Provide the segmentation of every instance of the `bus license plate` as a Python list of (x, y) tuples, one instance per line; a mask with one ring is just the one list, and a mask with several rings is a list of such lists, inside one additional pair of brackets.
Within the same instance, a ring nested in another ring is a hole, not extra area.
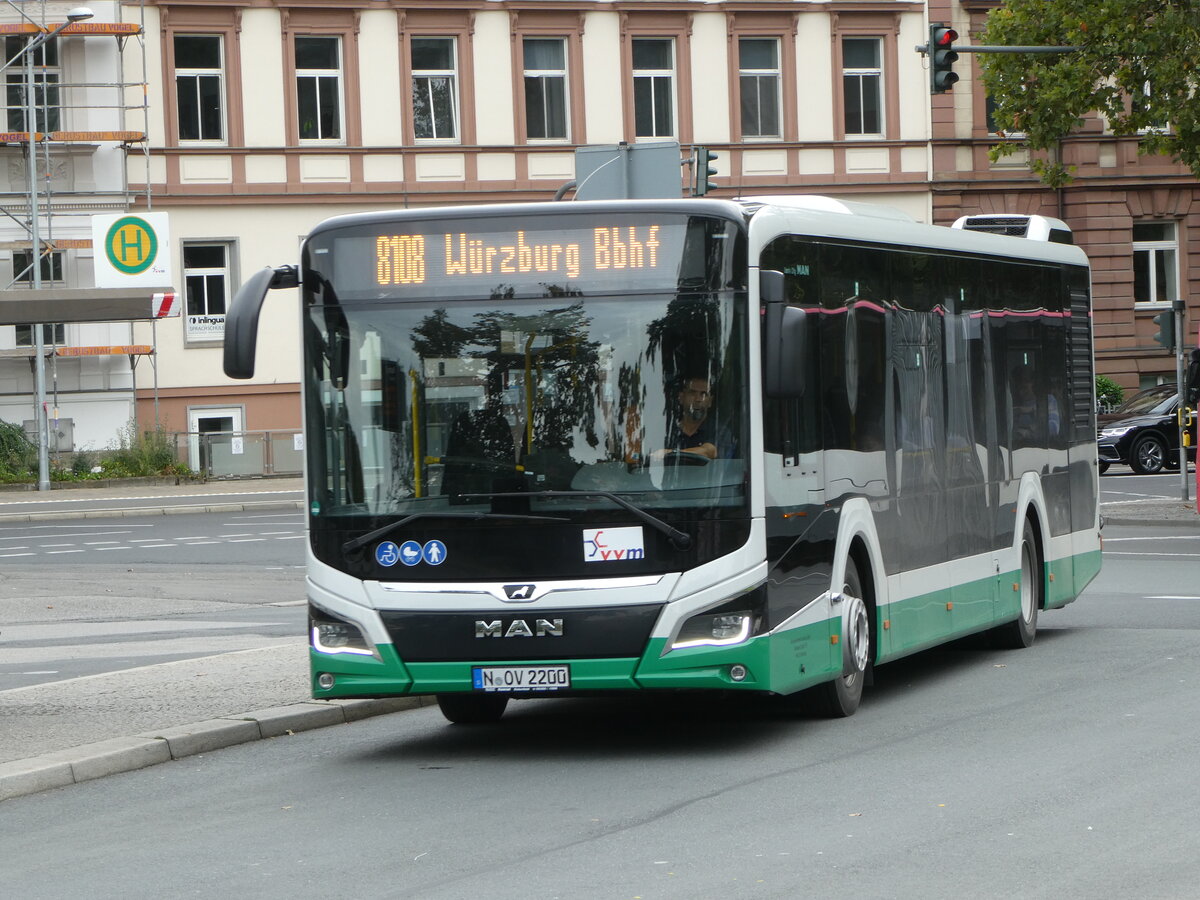
[(509, 692), (561, 690), (570, 687), (569, 665), (543, 665), (538, 666), (477, 667), (473, 668), (473, 685), (476, 690)]

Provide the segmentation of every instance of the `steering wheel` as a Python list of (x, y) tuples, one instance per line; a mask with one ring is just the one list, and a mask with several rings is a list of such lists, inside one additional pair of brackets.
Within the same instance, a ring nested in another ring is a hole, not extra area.
[(708, 457), (700, 454), (677, 450), (667, 450), (661, 458), (662, 463), (666, 466), (706, 466), (710, 461)]

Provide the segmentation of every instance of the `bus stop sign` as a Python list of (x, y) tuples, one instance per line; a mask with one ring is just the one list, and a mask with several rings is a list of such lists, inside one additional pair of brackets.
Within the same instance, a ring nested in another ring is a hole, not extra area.
[(172, 284), (168, 219), (168, 213), (141, 213), (136, 214), (98, 215), (92, 217), (95, 285), (100, 288), (151, 287)]

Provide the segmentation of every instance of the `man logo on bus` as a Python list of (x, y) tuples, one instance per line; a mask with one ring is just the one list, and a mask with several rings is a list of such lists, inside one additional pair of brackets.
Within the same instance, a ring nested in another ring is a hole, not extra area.
[(583, 549), (585, 562), (623, 561), (645, 559), (642, 526), (596, 529), (583, 529)]

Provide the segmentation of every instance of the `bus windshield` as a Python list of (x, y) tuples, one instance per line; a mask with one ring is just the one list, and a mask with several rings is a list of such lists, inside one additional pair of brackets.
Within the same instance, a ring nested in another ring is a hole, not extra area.
[[(473, 281), (445, 275), (447, 259), (429, 252), (421, 262), (426, 284), (379, 286), (377, 277), (394, 277), (393, 257), (370, 268), (368, 252), (392, 254), (396, 241), (369, 232), (317, 234), (308, 242), (305, 272), (308, 452), (312, 527), (362, 533), (409, 516), (438, 517), (440, 532), (476, 525), (480, 516), (589, 524), (626, 516), (609, 493), (686, 531), (688, 521), (746, 516), (746, 295), (729, 282), (738, 229), (721, 219), (658, 216), (655, 232), (641, 222), (622, 221), (619, 242), (629, 245), (657, 243), (655, 265), (626, 278), (595, 269), (596, 238), (590, 222), (577, 228), (551, 220), (543, 235), (510, 222), (490, 223), (485, 246), (583, 245), (570, 256), (577, 281), (521, 273), (506, 281), (484, 272), (479, 295), (469, 293)], [(424, 247), (457, 250), (461, 232), (437, 222)]]

